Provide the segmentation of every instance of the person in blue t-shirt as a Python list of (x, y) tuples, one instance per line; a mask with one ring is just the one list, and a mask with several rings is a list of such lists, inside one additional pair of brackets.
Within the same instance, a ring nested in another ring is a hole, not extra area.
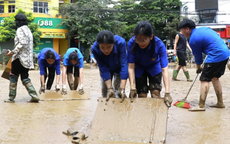
[[(80, 95), (84, 94), (83, 85), (83, 57), (79, 49), (77, 48), (69, 48), (65, 54), (64, 56), (63, 63), (62, 80), (62, 94), (65, 95), (67, 94), (66, 83), (66, 74), (67, 76), (67, 80), (71, 91), (72, 90), (77, 90), (78, 86), (78, 84), (80, 84), (79, 89), (79, 91), (78, 91)], [(73, 81), (73, 77), (74, 75), (74, 79)], [(74, 68), (74, 73), (73, 71)]]
[(165, 104), (169, 107), (171, 106), (172, 100), (169, 89), (169, 82), (168, 65), (167, 54), (166, 49), (164, 44), (158, 37), (154, 36), (153, 31), (153, 27), (149, 22), (145, 21), (141, 21), (136, 25), (134, 32), (134, 36), (129, 41), (127, 46), (128, 52), (128, 66), (130, 85), (131, 89), (130, 94), (130, 98), (136, 97), (137, 93), (139, 98), (146, 98), (149, 89), (151, 93), (151, 97), (158, 98), (160, 97), (160, 92), (162, 88), (161, 80), (163, 75), (163, 80), (165, 88), (165, 94), (164, 98)]
[[(126, 48), (126, 44), (125, 40), (121, 37), (117, 35), (115, 35), (111, 32), (106, 30), (102, 30), (104, 31), (99, 32), (97, 36), (97, 40), (93, 45), (91, 48), (92, 53), (94, 56), (97, 62), (100, 71), (101, 81), (102, 96), (107, 98), (107, 102), (111, 97), (115, 97), (115, 90), (118, 97), (122, 98), (121, 102), (123, 101), (126, 96), (125, 93), (125, 89), (126, 83), (128, 76), (127, 55)], [(112, 80), (114, 76), (113, 85), (112, 84)]]
[[(217, 98), (217, 104), (210, 106), (213, 107), (220, 108), (224, 108), (225, 106), (223, 102), (222, 93), (222, 87), (219, 78), (224, 74), (227, 61), (228, 61), (229, 55), (229, 51), (225, 43), (224, 42), (216, 32), (211, 29), (207, 27), (196, 28), (195, 24), (192, 20), (186, 19), (180, 23), (179, 27), (183, 32), (183, 33), (186, 37), (190, 37), (190, 41), (189, 42), (191, 49), (192, 47), (193, 54), (195, 58), (195, 62), (197, 66), (197, 70), (196, 72), (197, 74), (202, 72), (201, 76), (200, 77), (201, 84), (200, 89), (200, 100), (198, 106), (188, 109), (191, 111), (204, 111), (205, 109), (205, 102), (209, 89), (209, 82), (212, 81)], [(202, 69), (201, 65), (203, 61), (202, 53), (206, 54), (207, 56), (206, 60), (205, 61), (204, 66)]]
[[(46, 85), (46, 89), (49, 90), (51, 89), (55, 76), (55, 70), (57, 75), (56, 80), (56, 85), (55, 87), (56, 91), (59, 91), (60, 89), (59, 83), (60, 79), (60, 58), (59, 56), (53, 48), (45, 48), (41, 50), (38, 56), (38, 60), (40, 72), (41, 87), (39, 91), (40, 94), (45, 92), (45, 85), (46, 79), (48, 76), (48, 80)], [(47, 68), (48, 70), (48, 75), (47, 72)]]

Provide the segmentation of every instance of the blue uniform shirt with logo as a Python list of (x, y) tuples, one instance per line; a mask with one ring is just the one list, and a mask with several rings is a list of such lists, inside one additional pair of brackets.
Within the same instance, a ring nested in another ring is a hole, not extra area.
[(138, 44), (138, 46), (134, 52), (133, 47), (135, 43), (134, 38), (133, 36), (129, 41), (127, 46), (128, 52), (128, 63), (135, 63), (135, 77), (140, 78), (143, 73), (143, 72), (147, 70), (151, 75), (152, 76), (154, 76), (160, 73), (161, 72), (161, 68), (164, 68), (168, 66), (168, 61), (167, 56), (166, 49), (164, 44), (158, 37), (154, 36), (155, 44), (155, 50), (153, 56), (150, 55), (151, 51), (151, 48), (152, 42), (151, 40), (149, 46), (145, 49), (141, 49)]
[[(77, 48), (69, 48), (66, 52), (63, 59), (63, 65), (66, 66), (77, 66), (75, 67), (79, 66), (79, 68), (83, 68), (83, 57), (79, 49)], [(74, 65), (70, 63), (69, 58), (70, 53), (74, 52), (74, 50), (77, 50), (78, 58), (78, 62)]]
[(207, 55), (207, 57), (205, 63), (215, 63), (220, 62), (226, 60), (229, 56), (229, 51), (227, 46), (218, 34), (218, 33), (207, 27), (203, 27), (199, 28), (196, 28), (192, 30), (190, 37), (189, 43), (191, 48), (192, 48), (193, 54), (195, 58), (195, 62), (197, 65), (201, 65), (203, 61), (202, 52)]
[[(60, 57), (57, 53), (53, 48), (50, 48), (46, 47), (48, 48), (43, 48), (38, 55), (38, 60), (40, 72), (40, 75), (44, 75), (45, 73), (45, 69), (48, 67), (55, 67), (56, 69), (56, 74), (59, 75), (60, 75)], [(48, 64), (45, 58), (45, 53), (49, 50), (51, 50), (55, 55), (55, 61), (52, 65)]]
[(100, 70), (100, 74), (103, 80), (106, 81), (112, 78), (114, 72), (119, 73), (121, 77), (121, 79), (125, 79), (125, 81), (128, 77), (128, 72), (127, 59), (126, 44), (125, 39), (117, 35), (114, 36), (114, 37), (115, 39), (115, 43), (112, 52), (108, 56), (106, 55), (100, 50), (98, 42), (95, 42), (92, 47), (91, 50), (98, 64)]

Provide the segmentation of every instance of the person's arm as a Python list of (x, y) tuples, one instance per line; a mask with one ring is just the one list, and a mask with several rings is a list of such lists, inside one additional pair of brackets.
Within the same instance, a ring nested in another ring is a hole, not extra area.
[(168, 70), (168, 66), (164, 68), (161, 68), (162, 71), (163, 81), (165, 88), (165, 93), (170, 93), (170, 83)]
[(20, 51), (21, 51), (22, 48), (29, 43), (29, 39), (28, 38), (23, 31), (23, 29), (22, 28), (18, 28), (16, 34), (19, 40), (17, 44), (16, 43), (15, 47), (11, 52), (11, 53), (16, 54)]
[(130, 88), (132, 89), (136, 89), (135, 76), (135, 72), (134, 67), (135, 69), (135, 63), (128, 63), (128, 70), (129, 76)]
[(179, 36), (178, 33), (175, 37), (174, 48), (174, 52), (173, 53), (176, 57), (176, 54), (177, 44), (179, 40)]
[(186, 41), (186, 46), (190, 52), (191, 54), (192, 52), (192, 50), (187, 40)]
[(120, 76), (121, 76), (121, 80), (120, 87), (121, 89), (125, 89), (127, 81), (128, 75), (128, 70), (127, 59), (126, 44), (125, 40), (123, 38), (120, 42), (120, 43), (118, 47), (119, 51), (119, 55), (121, 67)]
[(62, 85), (66, 85), (66, 74), (67, 66), (63, 65), (62, 74)]
[(79, 84), (82, 85), (83, 85), (83, 68), (80, 68), (79, 71)]

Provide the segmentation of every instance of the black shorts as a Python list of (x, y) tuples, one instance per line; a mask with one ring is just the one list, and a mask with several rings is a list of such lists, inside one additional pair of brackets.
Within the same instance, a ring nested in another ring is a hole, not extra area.
[[(139, 94), (144, 93), (148, 93), (148, 90), (157, 90), (161, 91), (162, 87), (161, 82), (162, 78), (162, 74), (161, 72), (158, 74), (152, 77), (150, 73), (148, 71), (144, 71), (144, 72), (140, 78), (135, 77), (137, 78), (135, 78), (136, 84), (137, 93)], [(149, 81), (149, 87), (148, 85), (147, 81), (148, 83)]]
[(74, 69), (74, 77), (79, 77), (79, 66), (67, 66), (67, 75), (69, 73), (73, 73), (73, 67)]
[(178, 51), (177, 52), (178, 59), (179, 61), (179, 65), (182, 66), (186, 66), (186, 52)]
[(227, 62), (228, 62), (228, 59), (225, 60), (217, 63), (205, 63), (204, 66), (202, 73), (200, 77), (200, 81), (206, 81), (210, 82), (212, 79), (212, 78), (216, 77), (219, 78), (224, 74)]

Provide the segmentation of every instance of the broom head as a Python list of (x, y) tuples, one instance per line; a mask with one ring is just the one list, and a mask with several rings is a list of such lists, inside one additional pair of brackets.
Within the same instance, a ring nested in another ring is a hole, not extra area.
[(175, 106), (188, 109), (190, 108), (190, 104), (187, 102), (181, 101), (177, 101), (177, 102), (173, 104)]

